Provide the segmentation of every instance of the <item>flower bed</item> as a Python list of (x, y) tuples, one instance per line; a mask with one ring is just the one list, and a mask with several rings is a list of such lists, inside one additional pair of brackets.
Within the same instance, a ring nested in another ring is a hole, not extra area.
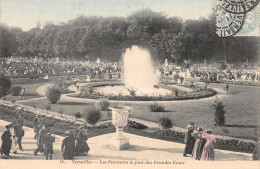
[(164, 85), (158, 85), (162, 88), (165, 88), (172, 91), (172, 94), (169, 94), (165, 96), (125, 96), (118, 94), (120, 95), (105, 95), (101, 93), (96, 93), (93, 88), (97, 87), (106, 86), (111, 85), (109, 86), (118, 85), (123, 85), (123, 83), (117, 83), (113, 82), (107, 83), (109, 82), (105, 82), (101, 83), (91, 83), (87, 85), (82, 89), (81, 89), (80, 93), (73, 97), (87, 98), (92, 99), (108, 98), (106, 99), (110, 100), (114, 100), (131, 101), (164, 101), (179, 100), (183, 100), (196, 99), (208, 97), (213, 96), (217, 93), (216, 92), (215, 90), (209, 88), (205, 89), (199, 87), (195, 87), (192, 92), (186, 92), (178, 91), (178, 95), (174, 94), (176, 90), (176, 89), (170, 86)]

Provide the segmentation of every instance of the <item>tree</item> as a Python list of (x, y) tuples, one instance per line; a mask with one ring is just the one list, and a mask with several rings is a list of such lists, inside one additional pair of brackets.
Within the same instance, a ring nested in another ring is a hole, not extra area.
[(0, 56), (1, 58), (5, 57), (9, 57), (13, 55), (12, 54), (16, 52), (18, 47), (18, 43), (16, 39), (16, 35), (20, 30), (17, 28), (9, 29), (8, 27), (0, 25)]
[(10, 78), (4, 75), (0, 75), (0, 98), (4, 97), (9, 94), (10, 94), (12, 85), (11, 82), (11, 80), (9, 79)]
[(217, 100), (213, 101), (216, 102), (212, 105), (215, 111), (215, 114), (214, 115), (216, 124), (221, 126), (225, 124), (225, 111), (224, 109), (225, 105), (223, 105), (223, 103), (221, 101)]
[(248, 62), (252, 63), (257, 61), (259, 45), (259, 37), (231, 37), (221, 38), (215, 33), (216, 29), (216, 19), (213, 13), (207, 18), (201, 18), (197, 20), (187, 20), (184, 22), (181, 18), (175, 17), (170, 17), (163, 13), (159, 13), (147, 9), (140, 10), (125, 18), (121, 17), (79, 17), (67, 22), (56, 25), (51, 22), (46, 22), (41, 29), (39, 25), (29, 31), (24, 32), (19, 28), (14, 28), (3, 25), (0, 26), (0, 57), (9, 57), (14, 54), (27, 57), (33, 56), (44, 57), (57, 57), (94, 60), (98, 57), (103, 61), (118, 61), (127, 48), (136, 45), (149, 49), (153, 59), (163, 62), (166, 58), (171, 62), (183, 63), (185, 59), (195, 63), (203, 63), (205, 59), (207, 63), (214, 62), (227, 61), (227, 63), (239, 63)]

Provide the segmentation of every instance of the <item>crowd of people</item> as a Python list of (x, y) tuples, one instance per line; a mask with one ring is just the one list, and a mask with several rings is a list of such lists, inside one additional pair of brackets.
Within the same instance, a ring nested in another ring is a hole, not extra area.
[(3, 59), (5, 58), (0, 59), (0, 73), (15, 78), (26, 77), (33, 78), (49, 76), (64, 75), (89, 75), (92, 79), (96, 78), (100, 78), (104, 76), (108, 76), (108, 78), (112, 78), (112, 74), (119, 74), (121, 71), (121, 69), (117, 62), (113, 63), (95, 62), (81, 61), (61, 60), (57, 58), (50, 58), (46, 59), (40, 58), (36, 58), (12, 57), (13, 58)]
[[(52, 126), (48, 122), (45, 115), (37, 115), (33, 122), (34, 124), (34, 134), (35, 132), (34, 138), (36, 141), (37, 148), (36, 148), (33, 153), (36, 157), (40, 151), (47, 160), (52, 160), (53, 153), (54, 153), (53, 149), (53, 145), (55, 141), (55, 136), (52, 132)], [(64, 133), (66, 137), (63, 139), (61, 147), (62, 154), (64, 159), (74, 159), (74, 156), (82, 155), (88, 153), (90, 149), (87, 143), (88, 138), (87, 134), (86, 123), (84, 125), (74, 129), (69, 130)], [(15, 121), (5, 126), (6, 130), (1, 137), (2, 141), (1, 150), (1, 154), (2, 158), (9, 159), (11, 153), (17, 154), (18, 150), (23, 151), (22, 144), (22, 139), (25, 133), (23, 129), (23, 117), (20, 113), (16, 117)]]
[(255, 69), (236, 69), (230, 68), (224, 69), (220, 69), (216, 67), (210, 66), (212, 65), (206, 66), (194, 66), (187, 68), (182, 67), (172, 64), (164, 63), (161, 68), (160, 71), (162, 79), (168, 80), (168, 83), (171, 79), (174, 83), (183, 84), (184, 81), (189, 80), (197, 81), (210, 82), (224, 82), (228, 81), (235, 82), (253, 82), (258, 83), (260, 79), (260, 74), (259, 70)]
[[(96, 62), (68, 60), (56, 58), (47, 58), (49, 59), (33, 57), (31, 58), (19, 57), (13, 57), (6, 59), (0, 59), (0, 73), (14, 78), (25, 77), (35, 78), (40, 77), (63, 75), (88, 75), (90, 79), (95, 79), (112, 80), (115, 74), (118, 80), (123, 72), (123, 66), (117, 62), (112, 63), (106, 62), (102, 62), (98, 58)], [(166, 82), (171, 82), (175, 83), (182, 84), (187, 80), (210, 82), (221, 82), (232, 81), (245, 82), (250, 81), (258, 83), (260, 79), (260, 72), (255, 69), (234, 69), (230, 66), (225, 69), (221, 69), (216, 65), (201, 65), (185, 66), (181, 67), (176, 65), (172, 63), (168, 63), (166, 59), (165, 64), (162, 64), (160, 69), (157, 70), (160, 75), (162, 80)]]
[(185, 140), (184, 138), (185, 148), (183, 154), (184, 157), (187, 157), (187, 154), (190, 154), (195, 160), (210, 161), (214, 160), (215, 158), (214, 148), (213, 141), (214, 143), (214, 139), (211, 135), (212, 133), (211, 129), (205, 130), (202, 129), (202, 127), (194, 127), (194, 123), (192, 122), (187, 126), (187, 130), (185, 133)]

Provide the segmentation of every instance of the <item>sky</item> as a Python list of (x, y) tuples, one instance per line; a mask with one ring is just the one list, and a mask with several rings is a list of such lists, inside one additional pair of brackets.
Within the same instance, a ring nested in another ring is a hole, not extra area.
[(37, 23), (43, 24), (50, 21), (56, 24), (63, 22), (67, 23), (66, 22), (79, 16), (101, 16), (105, 17), (110, 16), (126, 17), (138, 10), (145, 9), (149, 9), (156, 12), (162, 12), (169, 16), (169, 17), (176, 16), (183, 18), (184, 20), (191, 19), (198, 19), (202, 17), (208, 17), (212, 12), (213, 4), (213, 0), (0, 0), (0, 22), (9, 26), (16, 26), (21, 27), (24, 31), (28, 31), (32, 28), (36, 27)]

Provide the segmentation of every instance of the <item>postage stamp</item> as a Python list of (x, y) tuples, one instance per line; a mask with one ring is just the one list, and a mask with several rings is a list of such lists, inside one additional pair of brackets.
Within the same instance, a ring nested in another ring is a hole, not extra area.
[(260, 11), (259, 0), (217, 0), (216, 3), (215, 9), (216, 17), (216, 28), (217, 26), (216, 32), (220, 37), (237, 36), (260, 36), (260, 29), (259, 31), (260, 23)]

